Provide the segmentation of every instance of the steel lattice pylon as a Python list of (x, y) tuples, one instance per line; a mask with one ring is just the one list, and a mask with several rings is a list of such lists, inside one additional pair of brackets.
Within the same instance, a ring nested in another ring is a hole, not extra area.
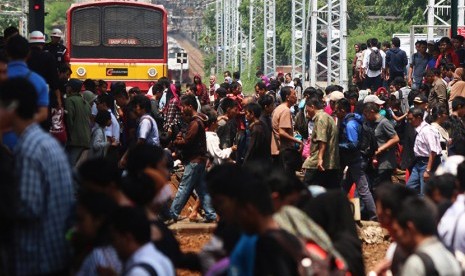
[(216, 15), (216, 68), (217, 72), (221, 69), (219, 68), (224, 68), (224, 40), (223, 36), (224, 32), (223, 23), (223, 1), (221, 0), (216, 0), (216, 11), (215, 9)]
[[(429, 40), (433, 40), (435, 35), (435, 27), (442, 26), (450, 26), (450, 23), (444, 18), (450, 16), (451, 10), (451, 0), (428, 0), (428, 4), (425, 13), (427, 13), (428, 22), (428, 26), (427, 39)], [(465, 5), (464, 0), (458, 0), (458, 26), (465, 26)]]
[(311, 86), (316, 86), (318, 82), (326, 81), (327, 85), (334, 84), (338, 84), (347, 89), (348, 84), (347, 65), (347, 4), (346, 0), (328, 0), (327, 4), (319, 7), (318, 0), (310, 0), (311, 23), (310, 24), (310, 39), (311, 43), (309, 77)]
[(274, 72), (276, 69), (276, 30), (275, 19), (276, 17), (275, 0), (264, 0), (264, 73), (267, 74)]
[(292, 54), (291, 58), (292, 62), (292, 76), (296, 76), (299, 71), (304, 77), (305, 73), (305, 67), (306, 45), (306, 10), (305, 8), (306, 0), (292, 0)]

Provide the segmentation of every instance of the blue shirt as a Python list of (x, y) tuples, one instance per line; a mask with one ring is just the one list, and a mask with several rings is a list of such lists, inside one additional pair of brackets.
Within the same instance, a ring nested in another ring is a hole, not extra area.
[(9, 78), (18, 77), (22, 77), (28, 79), (33, 85), (38, 95), (38, 99), (37, 103), (39, 107), (49, 107), (49, 91), (48, 86), (44, 79), (39, 75), (28, 68), (27, 64), (23, 61), (13, 61), (8, 63), (7, 72)]
[(13, 222), (12, 234), (8, 239), (13, 247), (7, 249), (8, 263), (11, 267), (12, 275), (40, 275), (59, 271), (68, 267), (70, 259), (70, 245), (66, 240), (65, 235), (70, 225), (68, 225), (74, 202), (74, 191), (72, 180), (71, 170), (68, 159), (59, 143), (49, 134), (44, 131), (35, 123), (27, 127), (21, 135), (14, 150), (15, 164), (15, 172), (18, 178), (18, 192), (17, 207), (12, 210), (17, 220)]
[(256, 247), (256, 244), (258, 239), (258, 235), (250, 235), (242, 234), (240, 238), (232, 252), (230, 258), (230, 268), (228, 272), (228, 276), (250, 276), (254, 275)]
[[(38, 94), (38, 99), (37, 103), (39, 107), (49, 107), (49, 91), (48, 86), (44, 79), (39, 75), (28, 68), (27, 64), (23, 61), (13, 61), (8, 63), (7, 72), (9, 78), (18, 77), (22, 77), (28, 79), (33, 85), (35, 89)], [(3, 135), (3, 144), (11, 150), (15, 147), (18, 138), (14, 132), (10, 131), (6, 131)]]

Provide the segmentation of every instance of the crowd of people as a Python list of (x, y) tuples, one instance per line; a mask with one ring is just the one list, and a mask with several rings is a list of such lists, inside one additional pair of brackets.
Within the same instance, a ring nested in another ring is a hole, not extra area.
[[(258, 71), (254, 94), (244, 96), (239, 72), (224, 72), (224, 81), (220, 82), (213, 75), (205, 85), (200, 75), (195, 75), (193, 83), (185, 86), (162, 77), (146, 92), (121, 82), (70, 79), (71, 69), (67, 63), (66, 50), (60, 43), (61, 31), (55, 30), (48, 45), (42, 33), (34, 31), (27, 40), (13, 26), (4, 31), (5, 44), (0, 51), (0, 169), (2, 192), (0, 196), (0, 275), (174, 275), (177, 269), (187, 269), (209, 275), (362, 275), (366, 273), (352, 205), (347, 196), (360, 198), (362, 220), (378, 221), (389, 233), (393, 243), (383, 259), (370, 275), (461, 275), (465, 246), (463, 230), (465, 206), (465, 77), (463, 68), (462, 37), (442, 38), (434, 48), (424, 41), (417, 41), (417, 52), (409, 60), (394, 37), (391, 49), (380, 50), (377, 39), (371, 39), (369, 50), (359, 44), (354, 67), (354, 84), (346, 91), (338, 85), (330, 85), (324, 90), (303, 86), (300, 79), (281, 72), (270, 78)], [(168, 226), (182, 220), (218, 224), (211, 240), (197, 253), (184, 253)], [(174, 171), (182, 171), (182, 177), (174, 195), (170, 184)], [(187, 217), (185, 207), (191, 195), (198, 200)], [(405, 186), (392, 180), (405, 172)]]

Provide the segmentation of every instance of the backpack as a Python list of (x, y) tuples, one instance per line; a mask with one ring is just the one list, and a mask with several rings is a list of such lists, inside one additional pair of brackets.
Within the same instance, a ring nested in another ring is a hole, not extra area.
[(339, 260), (334, 257), (331, 253), (325, 251), (315, 243), (311, 242), (305, 243), (299, 239), (302, 246), (298, 249), (294, 248), (282, 234), (277, 231), (272, 231), (271, 235), (278, 243), (295, 261), (297, 265), (297, 271), (299, 276), (313, 276), (317, 275), (322, 276), (330, 275), (337, 276), (342, 276), (347, 275), (347, 271), (345, 264), (341, 264)]
[(362, 123), (360, 130), (360, 135), (359, 148), (363, 156), (367, 157), (368, 158), (372, 158), (377, 150), (378, 148), (377, 140), (375, 134), (375, 130), (365, 122)]
[(143, 262), (141, 263), (137, 263), (130, 267), (127, 271), (131, 271), (130, 270), (137, 267), (142, 269), (146, 271), (150, 276), (157, 276), (158, 274), (156, 270), (152, 267), (153, 266), (147, 263), (143, 263)]
[(371, 50), (371, 52), (369, 58), (369, 70), (374, 71), (378, 71), (382, 69), (383, 61), (382, 56), (379, 50), (375, 49), (377, 50)]
[(300, 109), (296, 115), (295, 120), (295, 128), (304, 139), (308, 139), (309, 135), (308, 130), (308, 123), (305, 117), (305, 109)]

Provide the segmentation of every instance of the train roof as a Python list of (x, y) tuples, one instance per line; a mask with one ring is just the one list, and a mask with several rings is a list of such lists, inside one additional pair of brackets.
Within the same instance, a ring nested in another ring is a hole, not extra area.
[(163, 5), (156, 5), (149, 2), (132, 1), (122, 0), (121, 1), (115, 0), (95, 0), (93, 1), (89, 1), (72, 4), (68, 10), (69, 11), (77, 8), (89, 6), (100, 6), (113, 5), (134, 6), (144, 7), (151, 8), (157, 8), (161, 10), (167, 15), (167, 11)]

